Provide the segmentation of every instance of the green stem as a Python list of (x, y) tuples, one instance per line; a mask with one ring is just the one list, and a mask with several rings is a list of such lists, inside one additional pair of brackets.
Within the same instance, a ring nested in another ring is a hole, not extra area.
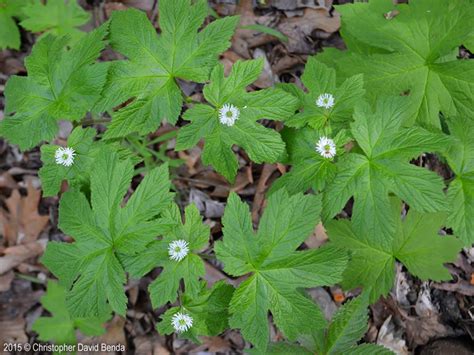
[(15, 274), (18, 278), (33, 282), (34, 283), (40, 284), (44, 284), (46, 283), (38, 278), (32, 276), (26, 275), (16, 272), (15, 273)]

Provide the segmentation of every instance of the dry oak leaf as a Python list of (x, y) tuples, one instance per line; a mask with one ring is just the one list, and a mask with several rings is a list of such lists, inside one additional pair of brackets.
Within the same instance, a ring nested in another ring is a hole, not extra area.
[(288, 37), (289, 41), (285, 45), (289, 52), (306, 54), (312, 52), (312, 44), (308, 42), (308, 38), (317, 30), (321, 30), (329, 35), (339, 30), (340, 26), (340, 15), (336, 12), (331, 16), (328, 10), (324, 8), (312, 9), (306, 8), (302, 17), (294, 17), (286, 19), (279, 24), (276, 28), (283, 34)]
[(0, 256), (0, 275), (1, 275), (16, 267), (25, 261), (31, 258), (36, 257), (43, 254), (47, 241), (48, 240), (42, 239), (38, 241), (35, 241), (20, 245), (9, 247), (3, 250), (3, 256)]
[(39, 235), (47, 225), (49, 220), (49, 216), (43, 216), (38, 213), (38, 204), (41, 198), (41, 190), (35, 189), (32, 183), (32, 179), (27, 179), (27, 196), (21, 196), (18, 190), (13, 190), (12, 195), (6, 201), (6, 205), (9, 211), (0, 210), (0, 222), (3, 226), (3, 233), (7, 246), (30, 243), (36, 241)]

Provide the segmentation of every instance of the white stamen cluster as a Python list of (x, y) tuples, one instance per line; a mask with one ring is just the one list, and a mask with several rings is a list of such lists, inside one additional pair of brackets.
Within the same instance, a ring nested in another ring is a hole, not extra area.
[(329, 109), (333, 107), (335, 102), (333, 95), (328, 93), (320, 94), (316, 101), (316, 105), (319, 107), (323, 107), (324, 108)]
[(189, 249), (188, 242), (180, 239), (181, 240), (176, 240), (170, 243), (169, 244), (168, 249), (168, 253), (171, 260), (180, 261), (186, 257), (189, 251)]
[(225, 104), (220, 108), (219, 113), (219, 117), (220, 123), (228, 126), (232, 126), (234, 125), (236, 120), (238, 119), (240, 114), (240, 110), (238, 108), (231, 104)]
[(74, 149), (69, 147), (63, 148), (65, 147), (60, 147), (55, 151), (55, 156), (56, 164), (65, 166), (69, 167), (70, 166), (74, 163), (74, 159), (75, 153)]
[(319, 140), (316, 146), (316, 151), (322, 156), (329, 159), (334, 157), (336, 154), (336, 146), (333, 140), (329, 138), (322, 136)]
[(176, 332), (184, 332), (188, 330), (192, 327), (193, 321), (192, 317), (187, 314), (179, 312), (175, 314), (174, 314), (171, 322)]

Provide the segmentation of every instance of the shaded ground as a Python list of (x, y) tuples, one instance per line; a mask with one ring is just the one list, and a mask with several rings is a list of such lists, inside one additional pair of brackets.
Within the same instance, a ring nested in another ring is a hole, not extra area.
[[(31, 330), (31, 325), (44, 311), (39, 302), (50, 274), (38, 261), (48, 240), (69, 240), (57, 228), (58, 198), (41, 198), (40, 184), (37, 174), (41, 164), (38, 148), (24, 153), (4, 141), (0, 140), (0, 305), (0, 341), (35, 342), (37, 334)], [(474, 248), (459, 255), (458, 261), (448, 267), (455, 279), (452, 283), (422, 283), (408, 274), (398, 265), (396, 284), (389, 297), (381, 300), (371, 307), (371, 317), (365, 341), (383, 344), (400, 353), (447, 354), (473, 353), (472, 343), (474, 338), (474, 265)], [(300, 76), (308, 56), (318, 53), (325, 47), (345, 48), (338, 32), (340, 21), (338, 14), (333, 10), (331, 0), (279, 0), (267, 1), (268, 5), (257, 5), (253, 0), (242, 0), (238, 6), (231, 0), (214, 1), (213, 8), (220, 16), (242, 14), (242, 25), (259, 24), (275, 28), (288, 37), (288, 42), (282, 42), (274, 37), (249, 30), (238, 30), (234, 38), (232, 48), (223, 54), (222, 61), (228, 70), (237, 59), (265, 58), (265, 70), (254, 88), (266, 88), (277, 82), (300, 82)], [(288, 168), (281, 165), (257, 165), (251, 162), (243, 151), (235, 150), (239, 155), (240, 168), (235, 184), (231, 186), (209, 167), (203, 166), (200, 159), (201, 147), (178, 153), (173, 151), (174, 139), (152, 145), (154, 149), (176, 166), (173, 171), (173, 182), (181, 205), (196, 203), (212, 229), (211, 243), (222, 235), (220, 221), (229, 191), (236, 191), (251, 204), (254, 222), (258, 221), (264, 202), (264, 195), (269, 185)], [(147, 294), (148, 285), (160, 271), (156, 270), (139, 282), (128, 282), (129, 308), (126, 319), (115, 317), (108, 325), (108, 332), (100, 339), (84, 339), (83, 342), (102, 342), (126, 344), (128, 350), (143, 354), (159, 354), (197, 352), (215, 352), (240, 353), (247, 345), (238, 331), (227, 331), (222, 336), (204, 339), (203, 345), (196, 345), (170, 336), (162, 337), (153, 328), (163, 309), (152, 310)], [(0, 51), (0, 119), (3, 115), (4, 100), (3, 95), (5, 82), (11, 74), (26, 75), (23, 61), (34, 42), (34, 34), (23, 33), (21, 51)], [(134, 6), (145, 10), (155, 23), (157, 15), (156, 0), (132, 0), (117, 2), (92, 0), (81, 2), (93, 15), (92, 27), (105, 21), (113, 10)], [(311, 295), (320, 305), (329, 318), (341, 303), (355, 294), (336, 288), (310, 289)], [(230, 279), (221, 271), (222, 266), (211, 257), (207, 263), (207, 280), (211, 284), (222, 278), (237, 286), (239, 280)], [(418, 162), (449, 178), (450, 171), (433, 156), (426, 156)], [(309, 248), (316, 248), (327, 239), (323, 227), (319, 226), (305, 244)], [(183, 90), (196, 101), (202, 100), (201, 85), (182, 83)], [(164, 125), (152, 137), (173, 136), (174, 127)], [(66, 138), (71, 128), (65, 123), (61, 128), (59, 140)], [(282, 336), (272, 327), (272, 338), (277, 341)], [(103, 56), (106, 60), (115, 59), (113, 52), (106, 52)]]

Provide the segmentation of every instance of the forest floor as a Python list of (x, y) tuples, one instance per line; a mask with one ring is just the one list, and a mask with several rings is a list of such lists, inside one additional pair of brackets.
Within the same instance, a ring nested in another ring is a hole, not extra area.
[[(37, 334), (31, 330), (32, 323), (45, 312), (40, 303), (40, 297), (44, 294), (46, 282), (52, 276), (39, 261), (48, 240), (68, 240), (57, 227), (58, 213), (58, 197), (42, 198), (38, 170), (41, 166), (39, 148), (24, 152), (0, 139), (0, 344), (6, 341), (37, 343)], [(382, 344), (401, 354), (472, 354), (474, 334), (474, 249), (463, 251), (455, 263), (448, 265), (455, 281), (447, 283), (426, 283), (410, 276), (401, 265), (397, 266), (396, 284), (389, 295), (370, 307), (370, 325), (363, 341)], [(254, 88), (267, 88), (278, 82), (300, 83), (300, 76), (308, 56), (317, 54), (327, 47), (345, 48), (339, 33), (340, 17), (332, 6), (346, 1), (319, 0), (273, 0), (262, 6), (251, 0), (223, 0), (213, 2), (213, 8), (219, 16), (241, 14), (241, 26), (258, 24), (275, 28), (288, 38), (287, 42), (252, 30), (238, 29), (231, 46), (220, 58), (228, 70), (237, 59), (265, 58), (264, 71)], [(164, 125), (151, 136), (158, 137), (168, 134), (171, 138), (152, 146), (164, 160), (171, 161), (173, 182), (180, 205), (195, 203), (210, 226), (213, 241), (221, 236), (221, 221), (226, 199), (230, 191), (235, 191), (250, 204), (254, 221), (258, 222), (264, 203), (264, 195), (271, 183), (288, 168), (279, 164), (253, 164), (243, 151), (236, 149), (240, 166), (235, 184), (231, 185), (209, 167), (204, 166), (200, 159), (202, 145), (179, 154), (173, 151), (175, 126)], [(197, 353), (241, 353), (248, 346), (238, 331), (226, 331), (222, 336), (205, 338), (200, 346), (173, 336), (160, 336), (154, 328), (163, 309), (153, 310), (146, 292), (148, 285), (160, 271), (156, 270), (138, 282), (130, 281), (127, 286), (129, 308), (126, 318), (117, 316), (108, 323), (106, 334), (99, 339), (81, 339), (82, 343), (96, 343), (125, 344), (127, 352), (142, 354)], [(0, 53), (0, 120), (3, 116), (5, 83), (11, 75), (25, 75), (24, 58), (28, 55), (36, 37), (23, 31), (21, 51), (6, 50)], [(153, 22), (157, 24), (157, 6), (154, 0), (125, 0), (119, 1), (85, 0), (80, 3), (94, 16), (89, 28), (106, 21), (112, 11), (133, 7), (145, 10)], [(329, 318), (345, 300), (355, 295), (335, 287), (310, 289), (310, 294)], [(210, 284), (223, 279), (236, 286), (240, 279), (232, 279), (225, 275), (220, 264), (208, 260), (206, 278)], [(202, 85), (182, 82), (184, 93), (195, 101), (202, 101)], [(328, 240), (323, 228), (320, 224), (305, 244), (309, 247), (316, 247)], [(58, 140), (64, 142), (71, 129), (70, 124), (63, 122)], [(281, 334), (273, 327), (271, 333), (272, 340), (281, 340)], [(117, 59), (112, 51), (106, 51), (103, 60)]]

